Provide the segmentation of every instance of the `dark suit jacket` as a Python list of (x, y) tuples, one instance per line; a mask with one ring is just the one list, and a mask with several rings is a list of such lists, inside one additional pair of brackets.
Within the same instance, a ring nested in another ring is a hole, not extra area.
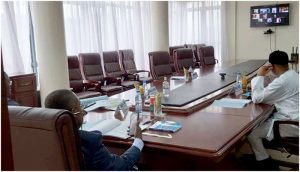
[(132, 170), (134, 165), (138, 162), (141, 153), (139, 149), (135, 146), (131, 146), (127, 151), (120, 156), (111, 153), (102, 143), (102, 133), (98, 131), (93, 131), (91, 132), (80, 130), (79, 133), (81, 140), (81, 145), (84, 156), (85, 165), (87, 170)]

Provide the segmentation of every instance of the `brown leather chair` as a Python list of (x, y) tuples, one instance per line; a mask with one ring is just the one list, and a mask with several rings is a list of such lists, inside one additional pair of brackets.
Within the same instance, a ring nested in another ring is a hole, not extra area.
[[(106, 74), (106, 76), (111, 77), (117, 78), (121, 79), (121, 85), (126, 89), (133, 88), (134, 86), (134, 82), (138, 80), (138, 79), (137, 75), (129, 74), (125, 73), (121, 70), (119, 56), (118, 51), (105, 51), (104, 53), (103, 51), (103, 56), (104, 70)], [(128, 75), (130, 75), (133, 77), (128, 77)]]
[(195, 64), (200, 67), (200, 66), (204, 64), (202, 54), (198, 51), (200, 51), (200, 47), (207, 46), (204, 44), (194, 44), (193, 47), (194, 52), (195, 56)]
[(151, 75), (150, 77), (150, 72), (146, 70), (137, 70), (134, 58), (134, 54), (132, 50), (131, 49), (127, 49), (125, 50), (119, 50), (120, 55), (121, 67), (121, 68), (125, 73), (130, 74), (137, 74), (138, 76), (138, 73), (147, 73), (147, 76), (141, 77), (139, 74), (139, 81), (142, 82), (150, 83), (152, 80)]
[(80, 99), (97, 96), (99, 96), (101, 95), (100, 90), (100, 84), (88, 81), (89, 80), (83, 80), (82, 75), (80, 69), (79, 61), (77, 56), (68, 56), (68, 60), (69, 78), (70, 86), (72, 89), (72, 90), (78, 97)]
[(14, 170), (21, 171), (48, 171), (57, 170), (55, 171), (72, 170), (77, 171), (84, 170), (84, 162), (80, 144), (80, 140), (74, 117), (70, 112), (63, 110), (17, 106), (8, 106), (9, 111), (11, 135), (14, 165)]
[(170, 59), (170, 63), (172, 71), (172, 72), (176, 72), (176, 70), (174, 64), (174, 51), (175, 49), (184, 48), (184, 46), (170, 46), (169, 49)]
[(216, 60), (214, 54), (214, 50), (213, 46), (203, 46), (199, 48), (199, 53), (201, 58), (202, 56), (203, 60), (203, 65), (210, 65), (218, 63), (218, 62), (217, 58)]
[(109, 77), (105, 77), (102, 69), (101, 58), (99, 53), (80, 53), (79, 55), (79, 59), (81, 71), (83, 75), (84, 80), (96, 81), (100, 81), (101, 83), (101, 92), (105, 93), (106, 94), (110, 92), (118, 91), (122, 91), (122, 86), (120, 85), (120, 81), (115, 78)]
[(175, 68), (177, 73), (183, 73), (183, 68), (189, 69), (189, 67), (195, 68), (194, 67), (193, 57), (193, 53), (192, 49), (188, 48), (182, 48), (174, 50), (174, 62)]
[(173, 75), (172, 70), (170, 64), (170, 57), (168, 52), (166, 51), (156, 51), (154, 52), (149, 52), (148, 55), (149, 55), (150, 71), (153, 79), (157, 80), (162, 79), (166, 76), (167, 77), (169, 77)]

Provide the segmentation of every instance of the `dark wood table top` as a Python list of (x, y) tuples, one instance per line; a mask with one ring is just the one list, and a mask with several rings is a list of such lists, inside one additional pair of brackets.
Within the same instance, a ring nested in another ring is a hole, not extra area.
[[(149, 136), (143, 136), (143, 140), (147, 149), (159, 151), (160, 150), (165, 150), (196, 156), (210, 158), (217, 161), (219, 159), (223, 157), (226, 152), (230, 151), (232, 147), (248, 133), (254, 127), (266, 119), (273, 112), (273, 106), (262, 104), (256, 104), (250, 103), (245, 107), (240, 109), (228, 108), (212, 106), (213, 99), (212, 95), (202, 108), (195, 111), (188, 115), (177, 115), (173, 113), (167, 113), (165, 119), (179, 122), (183, 127), (175, 133), (172, 133), (172, 139)], [(89, 112), (87, 117), (93, 120), (93, 118), (113, 118), (113, 112), (111, 111), (96, 110), (93, 112)], [(130, 138), (125, 140), (109, 137), (105, 137), (104, 141), (109, 145), (129, 145), (133, 142)], [(122, 99), (129, 99), (129, 102), (134, 102), (135, 90), (129, 90), (114, 96)], [(152, 133), (157, 133), (165, 136), (168, 133), (148, 130), (146, 131)], [(229, 96), (226, 94), (220, 94), (225, 91), (220, 90), (214, 94), (223, 95), (220, 97)], [(156, 81), (151, 84), (161, 84), (161, 81)], [(194, 104), (201, 103), (201, 101), (196, 100)], [(145, 115), (144, 119), (150, 116)], [(149, 112), (143, 112), (147, 114)]]
[[(266, 60), (249, 60), (249, 61), (223, 68), (217, 72), (212, 73), (194, 80), (170, 91), (169, 99), (162, 99), (162, 105), (179, 107), (183, 106), (203, 97), (223, 88), (235, 82), (236, 80), (237, 73), (248, 75), (254, 72), (260, 67), (266, 63)], [(225, 73), (226, 75), (223, 81), (218, 73)]]

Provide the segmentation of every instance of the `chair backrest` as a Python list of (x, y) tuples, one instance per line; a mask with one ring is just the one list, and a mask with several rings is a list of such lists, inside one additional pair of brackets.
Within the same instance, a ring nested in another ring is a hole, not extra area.
[(121, 77), (123, 73), (120, 66), (119, 57), (118, 51), (106, 51), (104, 52), (103, 53), (103, 58), (104, 68), (106, 75), (106, 76), (111, 77), (115, 77), (113, 78), (120, 77)]
[(173, 72), (175, 72), (174, 61), (174, 54), (173, 56), (174, 52), (175, 49), (184, 48), (183, 44), (182, 46), (171, 46), (169, 47), (170, 61), (171, 68)]
[(193, 47), (194, 52), (196, 60), (196, 61), (202, 63), (200, 64), (204, 64), (202, 54), (198, 51), (200, 51), (200, 47), (207, 46), (204, 44), (194, 44)]
[(102, 69), (101, 58), (99, 53), (80, 53), (79, 56), (80, 68), (82, 72), (83, 76), (84, 79), (87, 80), (96, 81), (100, 81), (104, 79), (104, 74)]
[(65, 110), (26, 107), (22, 106), (10, 106), (8, 107), (10, 119), (11, 135), (13, 154), (14, 164), (15, 170), (29, 171), (33, 171), (35, 170), (40, 171), (44, 170), (48, 171), (53, 170), (74, 170), (78, 171), (84, 169), (84, 163), (80, 143), (79, 135), (75, 120), (72, 114)]
[(80, 92), (82, 92), (84, 87), (83, 82), (83, 78), (80, 69), (79, 61), (77, 56), (68, 56), (68, 61), (69, 77), (70, 87), (74, 89), (72, 90), (77, 93)]
[(205, 65), (216, 64), (214, 53), (214, 50), (213, 46), (203, 46), (199, 48), (200, 51), (199, 52), (203, 58), (203, 62)]
[(174, 50), (174, 54), (175, 64), (174, 62), (175, 68), (177, 73), (182, 73), (183, 69), (183, 67), (187, 69), (191, 66), (192, 67), (194, 67), (193, 58), (193, 52), (191, 48), (182, 48)]
[(151, 74), (153, 79), (160, 79), (165, 76), (171, 76), (172, 74), (172, 70), (170, 66), (170, 62), (169, 53), (165, 51), (155, 51), (157, 52), (152, 52), (148, 53), (149, 57), (150, 69)]
[(128, 73), (136, 73), (137, 71), (136, 65), (135, 63), (133, 50), (129, 49), (125, 49), (127, 50), (119, 50), (120, 56), (121, 66), (122, 70)]

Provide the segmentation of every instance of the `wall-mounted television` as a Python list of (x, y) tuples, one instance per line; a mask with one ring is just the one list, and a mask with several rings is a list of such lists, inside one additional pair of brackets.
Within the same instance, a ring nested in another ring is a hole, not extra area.
[(250, 26), (253, 27), (261, 27), (276, 26), (289, 25), (289, 15), (290, 11), (289, 4), (276, 4), (272, 5), (254, 6), (251, 7), (250, 16)]

